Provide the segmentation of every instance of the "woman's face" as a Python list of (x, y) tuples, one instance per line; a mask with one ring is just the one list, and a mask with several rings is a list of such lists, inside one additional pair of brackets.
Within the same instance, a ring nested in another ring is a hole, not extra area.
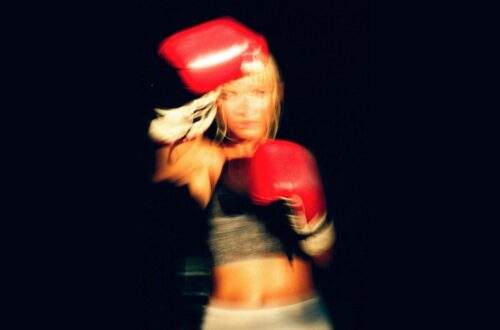
[(246, 77), (227, 85), (223, 86), (218, 101), (219, 114), (227, 127), (229, 137), (237, 142), (258, 140), (267, 137), (270, 124), (271, 113), (273, 109), (271, 88), (250, 77)]

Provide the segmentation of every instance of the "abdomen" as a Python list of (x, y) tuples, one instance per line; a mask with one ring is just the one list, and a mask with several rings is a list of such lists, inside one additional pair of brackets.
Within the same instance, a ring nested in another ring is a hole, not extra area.
[(213, 291), (211, 296), (216, 304), (225, 304), (239, 306), (260, 307), (265, 306), (280, 305), (302, 300), (315, 295), (309, 262), (296, 257), (290, 262), (286, 256), (278, 255), (256, 259), (244, 260), (221, 265), (213, 269)]

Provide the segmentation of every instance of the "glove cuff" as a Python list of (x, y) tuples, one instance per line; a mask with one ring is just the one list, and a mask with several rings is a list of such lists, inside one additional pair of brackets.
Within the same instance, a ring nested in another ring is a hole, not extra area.
[(312, 257), (318, 256), (332, 247), (334, 243), (336, 238), (335, 234), (333, 221), (328, 221), (315, 232), (310, 235), (299, 241), (299, 244), (303, 252)]

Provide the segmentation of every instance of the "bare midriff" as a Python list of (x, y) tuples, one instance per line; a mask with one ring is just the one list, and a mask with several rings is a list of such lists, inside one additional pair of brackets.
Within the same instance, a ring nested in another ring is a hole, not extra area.
[(213, 289), (211, 297), (211, 304), (215, 305), (233, 307), (250, 307), (277, 306), (291, 303), (315, 296), (310, 263), (296, 257), (290, 262), (286, 256), (274, 256), (263, 258), (233, 262), (215, 267), (213, 271)]

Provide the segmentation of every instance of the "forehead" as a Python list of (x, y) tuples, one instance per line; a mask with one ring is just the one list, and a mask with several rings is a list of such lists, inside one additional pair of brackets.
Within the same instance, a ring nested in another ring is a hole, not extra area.
[(261, 88), (268, 89), (272, 89), (274, 86), (274, 81), (272, 76), (268, 73), (264, 71), (263, 73), (257, 74), (248, 75), (236, 80), (230, 82), (222, 86), (223, 89), (237, 89), (239, 90)]

